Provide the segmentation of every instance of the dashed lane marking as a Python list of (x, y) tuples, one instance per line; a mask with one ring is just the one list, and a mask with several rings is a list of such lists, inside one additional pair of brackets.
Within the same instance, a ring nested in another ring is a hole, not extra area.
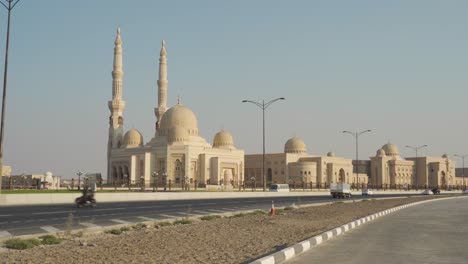
[(83, 222), (79, 223), (79, 224), (89, 228), (93, 228), (98, 227), (100, 226), (92, 223), (86, 222)]
[(152, 218), (141, 216), (137, 218), (139, 218), (147, 221), (156, 221), (156, 219), (154, 218)]
[(176, 216), (164, 214), (160, 214), (158, 215), (166, 218), (177, 218), (181, 216)]
[(44, 226), (40, 227), (40, 228), (48, 232), (49, 233), (53, 233), (61, 231), (61, 230), (52, 226)]
[(122, 224), (131, 224), (131, 222), (123, 220), (117, 219), (111, 219), (111, 221)]
[(55, 214), (64, 213), (68, 213), (77, 212), (75, 211), (54, 211), (52, 212), (41, 212), (33, 213), (31, 214), (36, 215), (51, 214)]

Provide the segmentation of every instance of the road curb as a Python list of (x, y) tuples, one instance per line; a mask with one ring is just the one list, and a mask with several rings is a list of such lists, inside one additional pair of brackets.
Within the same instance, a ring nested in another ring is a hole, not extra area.
[(455, 197), (451, 197), (428, 200), (411, 203), (392, 208), (367, 216), (361, 218), (324, 232), (306, 240), (300, 242), (294, 245), (276, 252), (267, 256), (263, 257), (252, 262), (249, 264), (275, 264), (282, 263), (302, 253), (307, 251), (324, 242), (333, 238), (341, 235), (355, 228), (378, 218), (405, 208), (429, 202), (451, 199), (464, 198), (463, 196), (459, 196)]

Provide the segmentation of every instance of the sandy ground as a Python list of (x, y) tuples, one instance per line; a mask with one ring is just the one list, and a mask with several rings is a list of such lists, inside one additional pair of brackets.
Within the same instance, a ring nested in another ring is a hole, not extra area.
[(368, 200), (359, 202), (345, 203), (339, 202), (328, 205), (308, 207), (284, 211), (284, 215), (277, 215), (273, 217), (266, 215), (250, 215), (241, 217), (221, 218), (208, 221), (195, 220), (192, 224), (172, 226), (158, 226), (152, 225), (145, 229), (127, 231), (120, 235), (106, 234), (89, 234), (82, 237), (68, 238), (59, 245), (43, 246), (21, 251), (3, 249), (0, 253), (0, 263), (7, 263), (245, 263), (289, 246), (320, 233), (356, 219), (365, 216), (399, 205), (436, 197), (421, 197), (378, 200)]

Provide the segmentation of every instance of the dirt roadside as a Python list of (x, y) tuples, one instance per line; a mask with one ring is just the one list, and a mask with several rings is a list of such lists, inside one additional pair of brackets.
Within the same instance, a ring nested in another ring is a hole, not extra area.
[(88, 234), (81, 237), (69, 237), (59, 245), (37, 247), (27, 250), (0, 250), (0, 263), (178, 263), (243, 263), (247, 262), (289, 246), (320, 233), (367, 215), (400, 205), (418, 201), (437, 198), (431, 197), (404, 198), (377, 200), (372, 199), (347, 203), (339, 202), (327, 205), (307, 207), (282, 211), (283, 214), (272, 217), (265, 214), (256, 214), (233, 217), (227, 217), (219, 218), (208, 221), (196, 220), (190, 224), (165, 226), (151, 225), (146, 228), (129, 230), (119, 235), (109, 234)]

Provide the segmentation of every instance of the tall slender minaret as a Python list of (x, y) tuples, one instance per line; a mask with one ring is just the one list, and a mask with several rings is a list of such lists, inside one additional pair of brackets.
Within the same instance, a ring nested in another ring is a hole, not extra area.
[(168, 83), (167, 76), (167, 64), (166, 51), (165, 42), (163, 39), (160, 53), (159, 66), (159, 78), (157, 82), (158, 88), (158, 106), (155, 110), (155, 114), (157, 119), (156, 126), (156, 130), (160, 129), (159, 128), (160, 122), (163, 115), (167, 109), (167, 87)]
[(111, 166), (110, 162), (111, 156), (111, 152), (112, 148), (119, 148), (122, 142), (123, 138), (123, 118), (122, 114), (125, 107), (125, 103), (122, 99), (122, 79), (123, 75), (122, 64), (122, 41), (120, 35), (120, 28), (117, 28), (117, 34), (115, 42), (114, 53), (114, 58), (112, 76), (112, 100), (108, 102), (108, 106), (111, 113), (109, 120), (109, 130), (108, 149), (107, 158), (108, 164), (107, 179), (112, 181)]

